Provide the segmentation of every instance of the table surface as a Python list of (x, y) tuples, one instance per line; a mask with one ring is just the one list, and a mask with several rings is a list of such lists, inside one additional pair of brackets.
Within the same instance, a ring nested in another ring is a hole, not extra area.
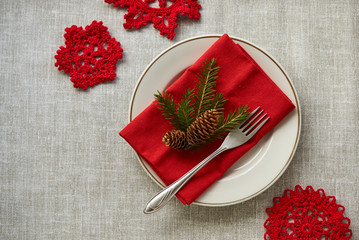
[[(281, 0), (229, 1), (202, 0), (201, 20), (197, 21), (183, 17), (179, 18), (174, 41), (167, 39), (151, 26), (144, 27), (140, 30), (128, 31), (123, 28), (125, 9), (115, 8), (101, 0), (57, 1), (18, 0), (1, 2), (0, 27), (1, 55), (0, 76), (1, 82), (0, 103), (0, 239), (262, 239), (265, 232), (263, 224), (267, 218), (265, 209), (271, 206), (273, 197), (280, 196), (284, 190), (298, 184), (302, 186), (312, 185), (315, 189), (323, 188), (327, 194), (336, 196), (337, 202), (345, 206), (345, 215), (352, 220), (353, 239), (359, 238), (359, 196), (358, 192), (359, 154), (359, 4), (358, 0), (324, 1), (285, 1)], [(177, 199), (172, 201), (161, 211), (152, 215), (144, 215), (142, 211), (146, 202), (160, 189), (148, 176), (137, 161), (134, 151), (117, 133), (128, 123), (128, 111), (131, 95), (139, 77), (150, 61), (166, 48), (186, 38), (210, 33), (221, 34), (226, 33), (252, 42), (263, 48), (278, 60), (292, 79), (300, 100), (302, 111), (302, 133), (297, 151), (288, 169), (276, 183), (262, 194), (246, 202), (226, 207), (183, 206)], [(84, 92), (73, 88), (68, 75), (54, 68), (56, 50), (64, 44), (64, 29), (72, 25), (86, 26), (94, 20), (101, 20), (109, 29), (111, 35), (121, 42), (124, 52), (123, 58), (117, 65), (117, 76), (114, 82), (98, 85)]]

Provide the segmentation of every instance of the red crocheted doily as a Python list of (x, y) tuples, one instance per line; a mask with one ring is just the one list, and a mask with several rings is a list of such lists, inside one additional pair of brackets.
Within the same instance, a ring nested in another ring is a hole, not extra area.
[(285, 190), (282, 197), (275, 197), (273, 200), (273, 207), (265, 209), (269, 217), (264, 224), (264, 226), (267, 230), (264, 236), (264, 239), (275, 239), (273, 240), (288, 239), (308, 240), (321, 239), (345, 240), (351, 238), (353, 232), (349, 229), (350, 219), (343, 216), (345, 208), (341, 205), (336, 204), (336, 200), (334, 196), (326, 196), (323, 189), (314, 190), (312, 186), (307, 186), (304, 191), (301, 186), (296, 186), (294, 190)]
[[(200, 17), (199, 9), (201, 8), (201, 5), (197, 3), (197, 0), (105, 0), (105, 2), (111, 4), (115, 7), (127, 8), (127, 13), (124, 17), (126, 21), (123, 25), (125, 29), (129, 29), (134, 28), (139, 29), (141, 26), (146, 25), (150, 22), (153, 22), (153, 27), (159, 29), (161, 35), (166, 34), (168, 39), (172, 40), (175, 35), (174, 29), (179, 25), (176, 22), (178, 14), (186, 15), (190, 18), (199, 19)], [(156, 6), (151, 6), (155, 4)]]
[(115, 74), (117, 60), (122, 58), (123, 49), (120, 47), (120, 43), (115, 38), (111, 38), (106, 26), (104, 26), (102, 22), (93, 21), (91, 25), (86, 26), (85, 30), (81, 27), (73, 26), (65, 29), (66, 33), (64, 34), (65, 42), (65, 47), (61, 46), (57, 52), (55, 65), (59, 70), (64, 70), (65, 73), (70, 73), (71, 80), (74, 84), (74, 88), (81, 88), (85, 90), (90, 86), (93, 86), (99, 83), (107, 81), (113, 81), (117, 75)]

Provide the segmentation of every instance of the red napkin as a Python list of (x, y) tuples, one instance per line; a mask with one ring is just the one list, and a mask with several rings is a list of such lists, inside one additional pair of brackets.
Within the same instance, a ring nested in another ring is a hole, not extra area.
[[(193, 88), (197, 80), (196, 75), (201, 69), (206, 59), (216, 58), (217, 64), (220, 68), (216, 85), (216, 90), (222, 93), (228, 100), (225, 106), (225, 114), (234, 109), (239, 105), (246, 105), (252, 110), (261, 105), (271, 118), (258, 133), (247, 143), (237, 148), (224, 152), (215, 158), (202, 169), (181, 189), (176, 196), (184, 204), (190, 204), (227, 171), (242, 156), (256, 144), (266, 134), (270, 131), (289, 113), (296, 107), (245, 51), (242, 47), (235, 43), (225, 34), (212, 45), (192, 66), (187, 69), (183, 75), (168, 88), (168, 92), (173, 94), (175, 100), (180, 102), (184, 89)], [(156, 103), (152, 103), (122, 130), (120, 134), (151, 167), (167, 186), (175, 181), (219, 147), (223, 139), (192, 151), (178, 151), (165, 146), (162, 142), (162, 136), (168, 131), (173, 129), (162, 115)]]

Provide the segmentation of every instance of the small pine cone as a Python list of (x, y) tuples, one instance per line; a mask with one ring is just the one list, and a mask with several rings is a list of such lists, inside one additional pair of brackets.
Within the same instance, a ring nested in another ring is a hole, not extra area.
[(176, 149), (180, 150), (185, 149), (188, 145), (188, 144), (185, 132), (184, 132), (180, 130), (172, 130), (172, 131), (165, 132), (167, 133), (163, 136), (162, 140), (165, 144), (167, 146)]
[(218, 113), (215, 109), (211, 109), (204, 112), (201, 116), (197, 117), (195, 121), (187, 128), (187, 140), (190, 145), (194, 145), (201, 144), (205, 143), (212, 135), (216, 129), (219, 121), (219, 117)]

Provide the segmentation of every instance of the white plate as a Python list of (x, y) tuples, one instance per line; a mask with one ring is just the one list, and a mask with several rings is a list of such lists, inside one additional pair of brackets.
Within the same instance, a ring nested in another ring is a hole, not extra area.
[[(288, 166), (295, 152), (299, 140), (301, 124), (301, 118), (299, 102), (295, 89), (291, 81), (283, 69), (276, 60), (263, 50), (257, 46), (244, 40), (235, 37), (231, 37), (235, 42), (239, 44), (245, 49), (295, 105), (296, 109), (292, 112), (254, 147), (230, 168), (225, 175), (204, 192), (193, 204), (208, 206), (223, 206), (230, 205), (245, 201), (261, 193), (269, 187), (281, 176)], [(175, 79), (176, 79), (204, 53), (221, 35), (206, 35), (188, 39), (180, 42), (167, 49), (154, 59), (148, 66), (139, 79), (134, 91), (130, 105), (130, 121), (146, 108), (154, 99), (153, 94), (159, 90), (163, 90)], [(144, 169), (154, 181), (163, 187), (163, 183), (145, 161), (138, 156), (140, 162)]]

